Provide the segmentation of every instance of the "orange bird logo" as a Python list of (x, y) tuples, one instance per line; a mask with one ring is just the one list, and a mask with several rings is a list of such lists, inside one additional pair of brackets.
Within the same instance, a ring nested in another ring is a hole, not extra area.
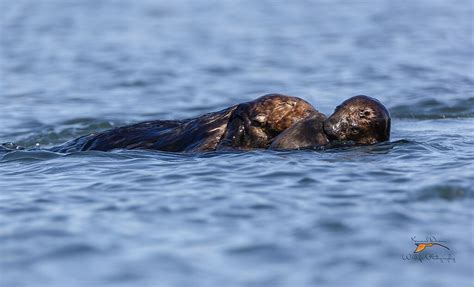
[(415, 243), (416, 247), (417, 246), (414, 252), (414, 253), (418, 253), (424, 250), (428, 247), (431, 247), (436, 245), (439, 246), (443, 247), (449, 250), (450, 250), (447, 246), (437, 243)]

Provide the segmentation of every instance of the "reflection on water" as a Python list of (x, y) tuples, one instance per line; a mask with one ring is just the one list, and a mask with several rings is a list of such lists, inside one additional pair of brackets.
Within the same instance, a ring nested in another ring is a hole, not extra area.
[[(463, 286), (472, 281), (472, 237), (474, 96), (472, 24), (473, 8), (469, 1), (458, 2), (417, 0), (405, 4), (392, 1), (174, 1), (170, 2), (144, 1), (4, 1), (0, 0), (0, 168), (0, 286), (227, 286), (305, 286), (318, 285), (365, 286), (370, 285)], [(60, 154), (44, 150), (81, 135), (144, 120), (189, 118), (272, 92), (301, 96), (327, 115), (346, 98), (362, 93), (379, 98), (389, 109), (393, 118), (392, 142), (363, 147), (344, 147), (328, 150), (232, 152), (189, 154), (137, 150), (93, 151)], [(435, 236), (446, 241), (457, 263), (406, 261), (401, 257), (414, 251), (410, 237)]]

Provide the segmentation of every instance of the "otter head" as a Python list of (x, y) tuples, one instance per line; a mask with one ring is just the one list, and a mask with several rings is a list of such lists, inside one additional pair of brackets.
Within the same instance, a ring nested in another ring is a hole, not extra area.
[(324, 123), (324, 131), (330, 140), (347, 141), (353, 141), (357, 144), (372, 144), (389, 140), (391, 123), (390, 115), (387, 109), (376, 99), (361, 95), (350, 98), (337, 107), (335, 111)]

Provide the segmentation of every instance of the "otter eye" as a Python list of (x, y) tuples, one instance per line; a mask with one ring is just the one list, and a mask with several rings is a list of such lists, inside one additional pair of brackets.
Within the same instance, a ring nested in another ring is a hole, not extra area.
[(359, 129), (354, 127), (353, 126), (350, 130), (352, 134), (357, 135), (359, 133)]
[(371, 112), (367, 110), (363, 111), (363, 110), (359, 112), (359, 116), (362, 117), (367, 117), (371, 115)]

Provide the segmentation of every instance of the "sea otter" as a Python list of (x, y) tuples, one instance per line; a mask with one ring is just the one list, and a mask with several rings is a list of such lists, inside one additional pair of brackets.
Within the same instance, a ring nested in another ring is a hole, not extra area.
[(360, 95), (351, 98), (345, 101), (335, 109), (335, 111), (328, 119), (324, 121), (324, 132), (327, 136), (329, 140), (348, 141), (352, 141), (359, 145), (371, 144), (390, 140), (391, 120), (390, 115), (387, 109), (376, 99), (369, 97)]
[(296, 149), (316, 147), (335, 147), (347, 144), (359, 145), (374, 144), (380, 142), (388, 141), (390, 137), (391, 121), (389, 112), (378, 100), (366, 96), (360, 95), (351, 98), (345, 101), (335, 109), (335, 112), (328, 118), (319, 113), (298, 122), (280, 134), (271, 142), (270, 149)]
[(51, 149), (58, 152), (64, 152), (94, 150), (107, 151), (115, 149), (149, 149), (174, 152), (198, 152), (237, 149), (245, 150), (256, 149), (298, 149), (324, 146), (334, 140), (341, 141), (353, 141), (357, 144), (371, 144), (389, 139), (390, 129), (390, 115), (383, 105), (376, 100), (365, 96), (354, 97), (346, 101), (336, 109), (335, 113), (328, 118), (307, 102), (299, 98), (278, 94), (269, 94), (252, 101), (235, 105), (217, 112), (209, 113), (196, 118), (174, 121), (159, 120), (140, 123), (83, 136)]

